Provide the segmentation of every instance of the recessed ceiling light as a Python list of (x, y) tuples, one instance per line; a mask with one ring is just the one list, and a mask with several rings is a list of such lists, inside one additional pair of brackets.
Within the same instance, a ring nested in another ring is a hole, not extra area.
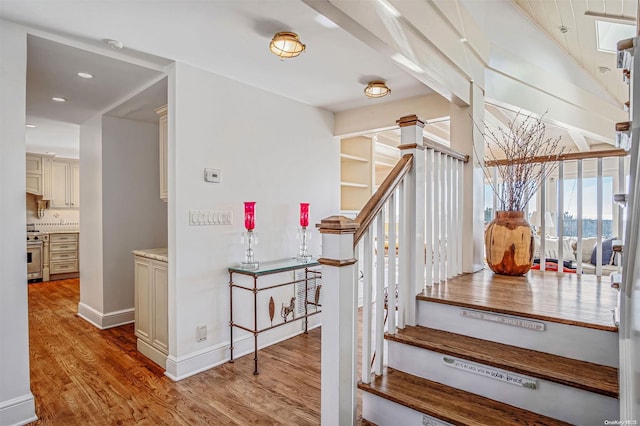
[(66, 102), (67, 100), (66, 98), (60, 97), (53, 97), (51, 98), (53, 101), (60, 102)]
[(94, 75), (89, 73), (83, 72), (78, 72), (77, 75), (82, 78), (86, 79), (90, 79), (94, 77)]
[(34, 124), (30, 123), (26, 123), (25, 126), (29, 128), (34, 128), (37, 126)]

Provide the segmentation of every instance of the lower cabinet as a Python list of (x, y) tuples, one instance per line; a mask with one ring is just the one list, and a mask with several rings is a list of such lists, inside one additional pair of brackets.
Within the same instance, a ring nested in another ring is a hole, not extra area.
[(137, 350), (165, 369), (168, 352), (168, 276), (167, 263), (165, 262), (136, 255), (134, 258), (135, 264), (135, 333), (138, 338), (137, 343)]
[[(78, 253), (79, 233), (51, 233), (49, 239), (49, 271), (50, 275), (65, 274), (75, 274), (73, 275), (65, 275), (61, 278), (70, 278), (77, 275), (79, 271), (79, 257)], [(58, 279), (62, 276), (57, 276), (50, 279)]]

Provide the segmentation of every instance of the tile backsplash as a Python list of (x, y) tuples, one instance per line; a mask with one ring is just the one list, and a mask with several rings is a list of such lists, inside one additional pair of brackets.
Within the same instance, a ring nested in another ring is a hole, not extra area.
[(35, 224), (35, 229), (45, 232), (47, 231), (66, 230), (73, 231), (78, 230), (79, 226), (80, 214), (78, 209), (45, 209), (43, 218), (37, 218), (37, 197), (31, 194), (27, 194), (26, 201), (26, 224)]

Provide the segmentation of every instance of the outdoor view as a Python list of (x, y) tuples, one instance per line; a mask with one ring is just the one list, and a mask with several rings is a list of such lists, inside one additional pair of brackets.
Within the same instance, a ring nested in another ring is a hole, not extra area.
[[(596, 187), (598, 178), (583, 178), (583, 237), (597, 237), (597, 195)], [(577, 237), (577, 179), (564, 179), (564, 201), (563, 236)], [(603, 222), (603, 238), (613, 238), (613, 178), (606, 175), (603, 179), (603, 208), (602, 212)], [(485, 198), (484, 221), (487, 225), (493, 218), (493, 191), (488, 183), (485, 187)], [(535, 195), (527, 210), (527, 216), (531, 217), (532, 212), (536, 210)], [(547, 223), (547, 233), (553, 235), (557, 233), (554, 227), (550, 229)], [(557, 226), (555, 212), (552, 216), (553, 224)]]

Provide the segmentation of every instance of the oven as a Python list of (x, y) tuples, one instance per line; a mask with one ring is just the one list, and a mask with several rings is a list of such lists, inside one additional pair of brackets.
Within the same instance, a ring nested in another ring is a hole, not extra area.
[(28, 282), (35, 282), (42, 281), (43, 275), (43, 241), (40, 236), (41, 235), (29, 232), (27, 235), (27, 274)]

